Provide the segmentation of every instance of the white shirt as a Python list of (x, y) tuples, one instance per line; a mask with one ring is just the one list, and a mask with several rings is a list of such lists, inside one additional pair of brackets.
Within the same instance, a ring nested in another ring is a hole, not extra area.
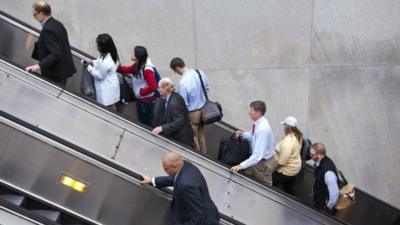
[[(182, 78), (179, 82), (178, 92), (184, 99), (189, 112), (197, 110), (203, 107), (206, 103), (206, 99), (202, 88), (200, 79), (198, 73), (193, 69), (188, 69), (182, 74)], [(199, 70), (207, 93), (208, 93), (210, 89), (208, 79), (204, 72)]]
[(101, 104), (108, 106), (114, 104), (120, 100), (120, 90), (119, 81), (118, 77), (116, 73), (117, 67), (117, 63), (114, 62), (109, 52), (104, 58), (100, 56), (95, 60), (93, 62), (93, 66), (89, 65), (87, 68), (91, 75), (95, 78), (96, 100)]
[(269, 123), (267, 119), (263, 116), (258, 119), (258, 120), (254, 122), (255, 128), (254, 135), (250, 132), (244, 132), (241, 137), (251, 142), (251, 149), (252, 153), (250, 157), (246, 160), (239, 164), (244, 169), (248, 168), (255, 165), (263, 159), (269, 159), (274, 156), (274, 149), (275, 143), (273, 134)]

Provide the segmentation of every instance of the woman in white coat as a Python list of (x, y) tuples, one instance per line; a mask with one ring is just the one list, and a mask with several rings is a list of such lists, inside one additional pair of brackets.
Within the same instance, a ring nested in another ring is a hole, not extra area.
[(119, 59), (117, 51), (111, 36), (107, 34), (101, 34), (96, 38), (97, 48), (100, 54), (98, 58), (92, 61), (85, 59), (85, 65), (90, 74), (95, 78), (96, 99), (100, 104), (111, 107), (115, 109), (115, 105), (120, 99), (120, 86), (118, 77), (116, 72), (119, 63)]

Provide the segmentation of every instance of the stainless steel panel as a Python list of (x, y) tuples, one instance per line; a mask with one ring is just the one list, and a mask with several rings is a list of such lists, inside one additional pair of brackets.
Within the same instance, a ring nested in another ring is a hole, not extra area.
[(9, 127), (5, 126), (0, 126), (0, 160), (3, 155), (4, 151), (5, 151), (8, 144), (13, 134), (13, 129)]
[(11, 61), (18, 62), (18, 64), (25, 66), (34, 64), (36, 62), (31, 57), (33, 46), (35, 41), (37, 41), (37, 36), (19, 28), (15, 26), (4, 20), (4, 16), (0, 15), (0, 55)]
[(30, 220), (30, 219), (18, 214), (15, 212), (9, 211), (8, 209), (1, 207), (0, 208), (0, 224), (7, 225), (41, 225), (42, 223)]
[[(104, 119), (95, 116), (89, 113), (85, 112), (85, 109), (75, 107), (68, 103), (39, 89), (32, 85), (24, 82), (12, 76), (6, 76), (0, 73), (0, 81), (2, 85), (0, 87), (0, 108), (4, 111), (17, 117), (21, 118), (29, 123), (37, 125), (41, 128), (53, 134), (79, 144), (81, 147), (86, 148), (103, 155), (107, 157), (113, 156), (121, 134), (122, 134), (122, 129), (104, 121)], [(99, 138), (97, 132), (105, 133), (104, 137)]]
[[(161, 195), (149, 189), (149, 187), (128, 181), (108, 171), (67, 153), (63, 150), (52, 146), (48, 142), (42, 141), (21, 132), (15, 129), (14, 135), (10, 142), (4, 155), (0, 162), (0, 179), (17, 186), (29, 192), (42, 197), (49, 201), (60, 205), (77, 213), (103, 224), (121, 225), (128, 224), (167, 224), (167, 218), (169, 210), (169, 200)], [(84, 193), (75, 192), (57, 182), (62, 174), (68, 174), (89, 184), (88, 190)], [(138, 221), (145, 222), (152, 222), (150, 223), (138, 223)], [(157, 212), (156, 218), (152, 212)], [(0, 127), (7, 126), (1, 123)]]

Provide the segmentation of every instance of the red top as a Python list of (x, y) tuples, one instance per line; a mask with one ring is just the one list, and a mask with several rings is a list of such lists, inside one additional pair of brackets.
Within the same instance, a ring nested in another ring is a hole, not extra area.
[[(148, 85), (148, 86), (139, 90), (140, 95), (143, 96), (150, 94), (155, 92), (157, 88), (157, 85), (155, 77), (153, 70), (145, 67), (143, 75), (144, 80), (145, 80)], [(117, 72), (125, 74), (132, 74), (135, 70), (137, 66), (137, 64), (136, 63), (128, 66), (120, 65), (118, 67)], [(139, 98), (142, 100), (153, 100), (156, 98), (153, 96), (149, 97), (143, 98)]]

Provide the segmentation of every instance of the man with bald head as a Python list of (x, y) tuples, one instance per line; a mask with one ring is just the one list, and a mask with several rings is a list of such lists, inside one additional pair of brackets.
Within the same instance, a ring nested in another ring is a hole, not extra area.
[(217, 208), (211, 199), (206, 182), (199, 169), (189, 162), (183, 160), (180, 154), (173, 152), (168, 152), (163, 156), (162, 163), (163, 167), (168, 176), (156, 177), (154, 178), (144, 175), (142, 183), (147, 184), (151, 184), (158, 188), (173, 186), (174, 190), (173, 199), (171, 205), (171, 225), (219, 225), (219, 213)]
[(51, 16), (51, 7), (46, 1), (39, 1), (32, 6), (32, 13), (34, 18), (41, 24), (42, 28), (38, 40), (35, 45), (32, 55), (33, 58), (39, 61), (38, 63), (25, 68), (26, 70), (40, 74), (50, 80), (62, 86), (65, 86), (68, 78), (72, 76), (76, 71), (73, 61), (67, 32), (63, 24), (58, 21)]

